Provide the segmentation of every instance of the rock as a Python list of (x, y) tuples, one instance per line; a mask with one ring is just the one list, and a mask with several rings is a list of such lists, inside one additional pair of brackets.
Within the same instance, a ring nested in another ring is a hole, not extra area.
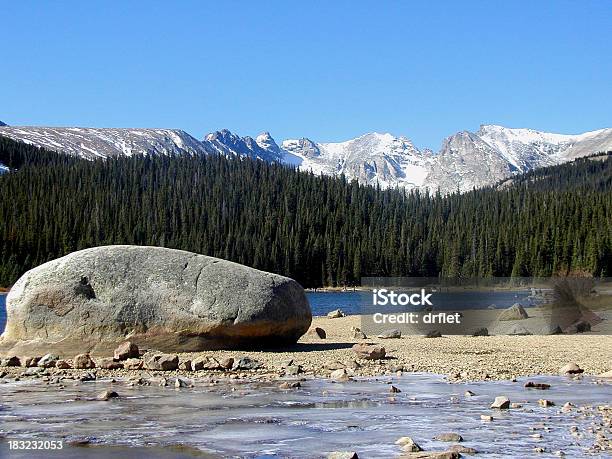
[(468, 397), (469, 397), (477, 395), (473, 392), (474, 391), (469, 390), (465, 391), (464, 395)]
[(391, 384), (389, 391), (391, 393), (401, 393), (402, 391), (398, 388), (392, 385)]
[(56, 362), (56, 368), (61, 369), (70, 369), (72, 368), (70, 364), (65, 360), (61, 359)]
[(336, 309), (336, 310), (331, 311), (327, 314), (327, 318), (331, 319), (345, 317), (345, 313), (341, 310), (340, 309)]
[(585, 320), (579, 320), (565, 328), (563, 332), (570, 334), (579, 333), (583, 333), (591, 331), (591, 323)]
[(123, 367), (128, 370), (138, 370), (142, 369), (144, 364), (143, 360), (134, 358), (126, 359), (123, 363)]
[(22, 376), (36, 376), (45, 371), (43, 368), (39, 367), (28, 367), (22, 374)]
[(417, 452), (422, 451), (422, 449), (411, 437), (405, 436), (404, 437), (400, 437), (395, 443), (395, 444), (400, 446), (404, 451), (411, 452)]
[(483, 422), (484, 421), (490, 422), (494, 420), (493, 416), (487, 415), (481, 415), (480, 418)]
[(299, 382), (288, 382), (286, 381), (282, 383), (279, 386), (280, 389), (288, 389), (299, 388), (301, 387), (301, 383)]
[(385, 348), (379, 345), (371, 345), (363, 343), (363, 344), (359, 343), (352, 346), (352, 350), (357, 354), (358, 358), (369, 360), (374, 360), (383, 359), (386, 354)]
[(97, 359), (96, 364), (98, 368), (111, 370), (122, 369), (123, 367), (123, 363), (115, 361), (113, 358), (100, 358), (102, 359)]
[(539, 401), (538, 399), (538, 404), (542, 407), (550, 407), (555, 406), (555, 403), (549, 400), (545, 399), (540, 399)]
[(554, 335), (563, 334), (563, 332), (560, 326), (558, 325), (549, 324), (544, 326), (543, 326), (540, 331), (541, 336), (542, 335)]
[(105, 391), (101, 393), (97, 396), (97, 400), (102, 401), (107, 401), (114, 398), (118, 398), (119, 396), (117, 392), (109, 390), (105, 390)]
[(532, 335), (531, 331), (524, 326), (520, 324), (514, 324), (508, 328), (506, 332), (507, 335), (516, 336), (521, 336)]
[(342, 451), (338, 451), (340, 452), (332, 452), (327, 455), (327, 459), (358, 459), (358, 456), (356, 452)]
[(489, 336), (489, 332), (487, 328), (485, 327), (475, 330), (472, 334), (472, 336), (475, 337), (485, 336)]
[(469, 454), (467, 455), (477, 454), (477, 450), (473, 448), (464, 446), (465, 445), (453, 445), (449, 447), (448, 451), (454, 452), (462, 454)]
[(249, 357), (242, 357), (233, 362), (232, 370), (252, 370), (261, 368), (262, 364), (256, 360), (252, 359)]
[(42, 357), (30, 357), (25, 360), (25, 366), (28, 367), (36, 367), (41, 358)]
[(181, 359), (179, 362), (178, 368), (181, 370), (188, 371), (192, 371), (192, 364), (191, 360), (187, 359)]
[(326, 334), (325, 330), (319, 327), (315, 327), (309, 331), (308, 334), (309, 336), (314, 337), (320, 339), (326, 339)]
[(570, 402), (566, 402), (561, 409), (562, 412), (568, 412), (572, 411), (573, 408), (575, 408), (575, 405)]
[(507, 309), (506, 309), (499, 314), (498, 319), (499, 321), (520, 320), (525, 319), (529, 317), (523, 306), (517, 303)]
[(439, 338), (443, 336), (439, 330), (431, 330), (423, 337), (428, 338)]
[(84, 382), (95, 381), (97, 378), (96, 374), (91, 372), (89, 372), (79, 377), (79, 381)]
[(402, 454), (401, 458), (404, 459), (457, 459), (461, 457), (461, 454), (453, 451), (427, 451), (425, 452), (407, 452)]
[(523, 407), (523, 405), (519, 403), (514, 402), (510, 404), (510, 408), (513, 409), (519, 409)]
[(491, 406), (492, 409), (506, 409), (510, 408), (510, 401), (507, 397), (503, 396), (500, 396), (496, 397), (492, 405)]
[(159, 353), (148, 356), (146, 359), (145, 357), (144, 367), (149, 370), (168, 371), (176, 370), (178, 367), (179, 359), (176, 354), (170, 354)]
[(19, 358), (16, 356), (10, 356), (12, 357), (5, 358), (1, 360), (0, 365), (0, 366), (5, 367), (17, 367), (21, 366), (21, 362)]
[(163, 352), (189, 352), (220, 348), (285, 346), (294, 343), (310, 328), (312, 316), (309, 304), (302, 287), (292, 279), (216, 258), (168, 248), (123, 245), (98, 247), (75, 252), (37, 267), (24, 274), (14, 285), (6, 299), (8, 322), (0, 340), (0, 353), (32, 355), (38, 349), (63, 355), (77, 348), (100, 354), (110, 353), (129, 336), (131, 343)]
[(56, 363), (59, 358), (57, 355), (51, 354), (46, 354), (38, 361), (38, 365), (39, 367), (48, 368), (55, 367)]
[(576, 363), (572, 362), (571, 362), (560, 368), (559, 373), (562, 374), (579, 374), (584, 372), (584, 370), (579, 367)]
[(79, 369), (91, 369), (96, 367), (95, 363), (91, 358), (89, 354), (80, 354), (76, 356), (75, 356), (73, 360), (73, 364), (74, 368)]
[(359, 328), (357, 327), (353, 327), (351, 328), (352, 336), (355, 339), (367, 339), (367, 338), (366, 334)]
[(129, 341), (123, 343), (117, 347), (114, 351), (114, 360), (121, 361), (126, 360), (129, 358), (139, 358), (140, 354), (139, 353), (139, 349), (137, 345)]
[(344, 369), (339, 369), (331, 372), (330, 377), (333, 380), (340, 382), (345, 382), (350, 380), (350, 378), (346, 370)]
[(542, 383), (537, 383), (530, 381), (529, 381), (523, 386), (526, 388), (531, 388), (543, 390), (547, 390), (551, 388), (550, 384)]
[(302, 366), (300, 365), (291, 365), (287, 367), (286, 366), (285, 373), (286, 375), (290, 375), (294, 376), (304, 372)]
[(190, 386), (191, 385), (184, 380), (184, 379), (176, 377), (175, 384), (174, 383), (175, 388), (185, 388)]
[(390, 329), (392, 330), (387, 330), (378, 335), (377, 338), (382, 339), (394, 339), (401, 338), (401, 331), (396, 329)]
[(224, 358), (224, 359), (220, 361), (220, 365), (222, 368), (223, 369), (228, 370), (232, 368), (234, 363), (234, 359), (230, 357), (228, 358)]
[(434, 439), (435, 440), (446, 442), (461, 442), (463, 441), (463, 437), (457, 433), (451, 432), (447, 433), (442, 433), (435, 436)]
[(161, 379), (160, 377), (159, 384), (157, 384), (161, 387), (167, 387), (168, 383), (167, 379), (163, 377)]
[(198, 357), (196, 358), (190, 362), (191, 364), (191, 370), (194, 371), (199, 371), (204, 370), (204, 366), (208, 363), (208, 358), (206, 357)]

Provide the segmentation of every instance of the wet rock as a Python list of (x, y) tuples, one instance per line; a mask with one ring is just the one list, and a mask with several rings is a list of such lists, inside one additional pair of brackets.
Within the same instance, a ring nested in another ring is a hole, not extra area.
[(575, 405), (570, 402), (566, 402), (561, 409), (562, 412), (568, 412), (573, 411), (571, 410), (575, 408)]
[(510, 408), (510, 401), (507, 397), (503, 396), (497, 396), (491, 406), (492, 409), (506, 409)]
[(55, 367), (56, 363), (59, 359), (60, 358), (56, 355), (52, 354), (45, 354), (38, 362), (38, 366), (41, 367), (46, 368), (50, 368)]
[(489, 332), (487, 328), (485, 327), (475, 330), (472, 334), (472, 336), (475, 337), (485, 336), (489, 336)]
[(102, 401), (106, 401), (110, 400), (114, 398), (118, 398), (119, 396), (117, 392), (110, 390), (105, 390), (97, 396), (97, 400)]
[(101, 358), (96, 361), (96, 364), (98, 368), (111, 370), (122, 369), (123, 367), (123, 363), (115, 361), (113, 358)]
[(394, 339), (401, 338), (401, 331), (397, 329), (392, 329), (384, 331), (382, 333), (377, 336), (377, 338), (382, 339)]
[(434, 439), (435, 440), (446, 442), (461, 442), (463, 441), (463, 437), (457, 433), (453, 432), (449, 432), (447, 433), (442, 433), (435, 436)]
[(191, 360), (187, 359), (181, 359), (179, 362), (178, 368), (181, 370), (188, 371), (192, 371), (192, 364)]
[(95, 381), (97, 378), (96, 374), (92, 372), (89, 372), (85, 374), (81, 376), (80, 376), (78, 380), (81, 382), (84, 382)]
[(233, 362), (232, 370), (253, 370), (257, 369), (262, 368), (263, 365), (258, 361), (249, 357), (242, 357), (237, 360)]
[(331, 319), (344, 317), (346, 316), (344, 312), (342, 310), (338, 309), (331, 311), (327, 314), (327, 318)]
[(345, 382), (350, 380), (350, 378), (346, 370), (344, 369), (337, 369), (339, 370), (335, 370), (330, 374), (330, 378), (335, 381), (341, 382)]
[(162, 377), (159, 381), (158, 384), (160, 387), (166, 387), (168, 386), (168, 382), (166, 378)]
[(296, 381), (297, 382), (289, 382), (285, 381), (279, 385), (279, 389), (283, 389), (286, 390), (290, 389), (299, 388), (301, 387), (301, 383)]
[(21, 366), (21, 360), (16, 356), (10, 356), (10, 357), (2, 359), (0, 362), (0, 366), (3, 367), (17, 367)]
[(469, 390), (465, 391), (464, 395), (467, 397), (475, 396), (476, 395), (473, 391)]
[(74, 368), (79, 369), (92, 369), (96, 367), (95, 362), (91, 358), (89, 354), (80, 354), (75, 356), (73, 360), (73, 364)]
[(383, 359), (386, 354), (385, 348), (379, 345), (371, 345), (363, 343), (359, 343), (352, 346), (352, 350), (357, 354), (358, 358), (369, 360), (374, 360)]
[(519, 403), (513, 402), (514, 403), (510, 403), (510, 408), (513, 409), (519, 409), (523, 407), (523, 405)]
[(409, 452), (418, 452), (422, 451), (422, 449), (411, 437), (405, 436), (404, 437), (400, 437), (395, 443), (395, 444), (400, 446), (404, 451)]
[(466, 454), (470, 455), (477, 454), (477, 450), (473, 448), (462, 445), (453, 445), (448, 448), (448, 451), (454, 452), (462, 454)]
[(177, 377), (174, 384), (175, 388), (185, 388), (190, 386), (190, 384), (185, 380), (181, 378)]
[(542, 407), (550, 407), (555, 406), (555, 403), (552, 401), (545, 399), (540, 399), (539, 401), (538, 399), (538, 404)]
[(309, 331), (308, 334), (309, 336), (314, 337), (320, 339), (326, 339), (326, 333), (324, 329), (319, 327), (315, 327)]
[(118, 361), (122, 361), (131, 358), (139, 358), (140, 354), (139, 353), (139, 349), (137, 345), (129, 341), (126, 341), (118, 346), (114, 351), (114, 359)]
[(35, 356), (37, 357), (30, 357), (25, 360), (25, 366), (28, 367), (36, 367), (41, 358), (40, 356)]
[(423, 337), (428, 338), (439, 338), (443, 336), (439, 330), (431, 330)]
[(544, 453), (545, 451), (546, 450), (542, 447), (536, 447), (532, 449), (534, 450), (533, 451), (537, 453)]
[(143, 368), (144, 362), (140, 359), (133, 358), (129, 358), (123, 362), (123, 366), (125, 369), (132, 370), (139, 370)]
[(149, 370), (168, 371), (176, 370), (178, 367), (179, 359), (176, 354), (167, 354), (159, 353), (148, 356), (145, 360), (144, 367)]
[(489, 415), (481, 415), (480, 417), (481, 421), (483, 421), (490, 422), (494, 420), (493, 416)]
[(401, 393), (402, 391), (398, 388), (395, 386), (391, 385), (389, 391), (391, 393)]
[(332, 452), (327, 455), (327, 459), (358, 459), (358, 456), (356, 452), (344, 451), (340, 451), (336, 452)]
[(426, 451), (428, 452), (407, 452), (402, 454), (401, 458), (406, 459), (457, 459), (461, 457), (461, 454), (453, 451), (430, 451), (432, 452)]
[(61, 359), (56, 362), (56, 368), (61, 369), (70, 369), (72, 368), (68, 361)]
[(0, 379), (5, 378), (3, 377), (7, 376), (8, 373), (5, 371), (0, 371)]
[(501, 312), (497, 319), (500, 321), (519, 320), (526, 319), (529, 317), (527, 313), (522, 305), (517, 303), (509, 308)]
[(550, 384), (542, 383), (538, 383), (530, 381), (529, 381), (523, 386), (526, 388), (530, 388), (542, 390), (547, 390), (551, 388)]
[(579, 367), (576, 363), (572, 362), (571, 362), (560, 368), (559, 373), (562, 374), (579, 374), (584, 372), (584, 370)]

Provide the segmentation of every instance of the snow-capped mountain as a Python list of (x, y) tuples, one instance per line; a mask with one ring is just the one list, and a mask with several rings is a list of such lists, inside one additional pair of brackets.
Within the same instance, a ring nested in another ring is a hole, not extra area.
[(318, 143), (307, 138), (285, 140), (279, 145), (267, 131), (254, 138), (238, 136), (227, 129), (211, 133), (200, 141), (181, 130), (159, 129), (61, 128), (0, 126), (0, 135), (53, 150), (88, 158), (141, 154), (221, 154), (225, 156), (247, 157), (286, 164), (318, 174), (335, 175), (343, 174), (349, 179), (385, 188), (397, 187), (439, 190), (443, 192), (464, 191), (496, 183), (515, 174), (541, 167), (557, 164), (597, 152), (612, 151), (612, 128), (575, 135), (552, 134), (528, 129), (515, 129), (494, 125), (484, 125), (476, 132), (463, 131), (446, 138), (437, 154), (428, 149), (418, 150), (408, 138), (389, 134), (371, 133), (344, 142)]

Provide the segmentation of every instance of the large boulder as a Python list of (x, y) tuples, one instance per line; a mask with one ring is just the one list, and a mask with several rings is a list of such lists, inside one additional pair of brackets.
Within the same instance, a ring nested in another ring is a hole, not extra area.
[(117, 345), (127, 340), (142, 348), (171, 352), (192, 351), (223, 348), (284, 345), (296, 342), (310, 327), (312, 316), (303, 288), (294, 280), (227, 261), (184, 251), (155, 247), (127, 246), (106, 246), (79, 251), (44, 264), (25, 273), (12, 288), (7, 298), (7, 326), (0, 339), (0, 354), (33, 355), (41, 351), (73, 356), (75, 349), (94, 354), (111, 355)]

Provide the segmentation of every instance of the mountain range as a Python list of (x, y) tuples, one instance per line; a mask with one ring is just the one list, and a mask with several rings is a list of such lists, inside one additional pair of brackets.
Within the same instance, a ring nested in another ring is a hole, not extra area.
[(554, 134), (528, 129), (516, 129), (493, 125), (482, 125), (477, 132), (462, 131), (446, 138), (438, 152), (418, 148), (406, 137), (397, 137), (387, 133), (369, 133), (348, 141), (332, 143), (320, 143), (306, 138), (285, 140), (279, 145), (267, 131), (254, 138), (248, 136), (242, 137), (227, 130), (210, 133), (200, 140), (181, 130), (171, 129), (50, 127), (8, 126), (0, 121), (0, 135), (19, 141), (56, 151), (89, 159), (112, 157), (120, 155), (142, 155), (219, 154), (229, 157), (247, 157), (286, 164), (317, 174), (334, 175), (344, 174), (347, 178), (384, 188), (397, 187), (439, 190), (443, 192), (464, 191), (496, 183), (511, 176), (537, 168), (567, 162), (579, 157), (612, 150), (612, 127), (575, 135)]

